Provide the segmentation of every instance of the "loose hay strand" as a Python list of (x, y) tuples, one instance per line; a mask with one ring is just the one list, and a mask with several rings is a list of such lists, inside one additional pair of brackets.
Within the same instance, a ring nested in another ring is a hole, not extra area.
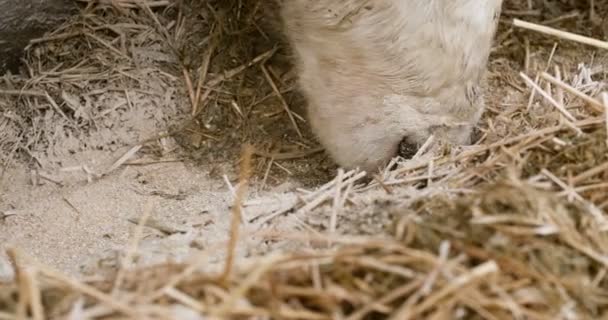
[(540, 75), (544, 80), (546, 80), (574, 95), (577, 97), (582, 99), (597, 112), (602, 112), (602, 106), (600, 102), (577, 89), (552, 76), (545, 72)]
[(517, 19), (513, 19), (513, 25), (518, 27), (545, 34), (557, 37), (563, 39), (577, 42), (583, 44), (596, 47), (602, 49), (608, 49), (608, 42), (595, 39), (583, 36), (569, 32), (558, 30), (557, 29)]
[[(39, 274), (43, 275), (51, 279), (56, 280), (65, 285), (88, 296), (95, 298), (100, 302), (115, 310), (123, 313), (137, 320), (141, 316), (138, 312), (127, 305), (100, 291), (88, 285), (67, 276), (46, 266), (41, 265), (22, 254), (22, 252), (14, 255), (20, 259), (27, 259), (30, 264), (37, 269)], [(18, 249), (12, 249), (11, 252), (18, 252)]]
[(240, 225), (243, 221), (242, 210), (242, 205), (246, 191), (246, 188), (252, 173), (252, 159), (254, 147), (248, 144), (244, 146), (240, 162), (239, 181), (235, 195), (234, 203), (232, 207), (232, 214), (230, 228), (230, 236), (228, 246), (227, 256), (224, 269), (221, 278), (223, 282), (227, 281), (230, 276), (234, 266), (235, 252), (239, 236)]
[(404, 319), (409, 319), (417, 316), (432, 307), (436, 306), (439, 301), (445, 297), (466, 286), (470, 285), (500, 271), (497, 265), (494, 261), (488, 261), (481, 265), (476, 267), (469, 272), (456, 278), (445, 287), (428, 296), (428, 298), (412, 309), (408, 308), (394, 314), (391, 320)]
[(603, 108), (604, 110), (603, 111), (605, 118), (606, 134), (607, 138), (606, 143), (608, 147), (608, 92), (603, 92), (602, 95)]
[(294, 115), (274, 81), (264, 65), (262, 64), (260, 67), (268, 83), (272, 88), (275, 93), (280, 100), (282, 105), (290, 120), (295, 130), (300, 138), (304, 137), (303, 136), (295, 119)]
[(143, 234), (144, 227), (150, 216), (153, 209), (153, 202), (149, 201), (146, 205), (144, 209), (143, 213), (136, 227), (130, 243), (122, 260), (121, 265), (113, 285), (112, 293), (115, 297), (121, 289), (127, 269), (130, 268), (132, 263)]
[(575, 127), (574, 122), (578, 121), (570, 112), (565, 109), (563, 105), (559, 104), (549, 93), (544, 90), (536, 83), (532, 80), (526, 75), (523, 72), (519, 74), (525, 81), (529, 85), (532, 87), (545, 98), (559, 111), (571, 122), (571, 127)]

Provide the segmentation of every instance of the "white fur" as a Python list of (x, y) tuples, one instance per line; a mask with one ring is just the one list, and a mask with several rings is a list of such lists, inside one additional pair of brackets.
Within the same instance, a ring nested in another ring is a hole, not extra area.
[(308, 101), (308, 116), (313, 130), (324, 147), (340, 166), (347, 168), (359, 167), (367, 171), (376, 171), (396, 155), (399, 142), (406, 136), (412, 143), (423, 143), (432, 132), (454, 143), (467, 143), (471, 130), (481, 115), (484, 104), (480, 88), (497, 22), (502, 0), (283, 0), (282, 13), (287, 35), (295, 52), (301, 88)]

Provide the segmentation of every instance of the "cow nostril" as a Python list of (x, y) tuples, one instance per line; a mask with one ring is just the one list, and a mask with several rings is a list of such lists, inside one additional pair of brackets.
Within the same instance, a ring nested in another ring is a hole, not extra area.
[(468, 144), (475, 144), (479, 142), (482, 138), (483, 137), (483, 133), (482, 130), (477, 127), (473, 127), (473, 128), (471, 131)]
[(398, 155), (403, 158), (407, 160), (413, 158), (416, 154), (420, 146), (416, 143), (412, 142), (407, 138), (409, 137), (404, 137), (400, 142), (398, 148)]

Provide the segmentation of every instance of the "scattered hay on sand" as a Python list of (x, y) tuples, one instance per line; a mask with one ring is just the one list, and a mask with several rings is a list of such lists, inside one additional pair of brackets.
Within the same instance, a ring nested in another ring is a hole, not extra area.
[[(8, 250), (16, 275), (15, 282), (0, 284), (0, 319), (207, 319), (566, 319), (602, 319), (608, 317), (608, 182), (608, 99), (604, 52), (567, 41), (553, 43), (559, 39), (512, 27), (511, 19), (516, 17), (600, 39), (602, 24), (588, 18), (587, 7), (566, 3), (527, 6), (530, 1), (509, 1), (491, 61), (488, 94), (489, 105), (476, 144), (464, 147), (443, 146), (439, 155), (422, 151), (411, 161), (394, 160), (397, 168), (364, 182), (362, 173), (338, 171), (337, 177), (312, 191), (296, 190), (289, 194), (294, 201), (276, 200), (289, 205), (246, 219), (247, 230), (237, 230), (243, 207), (254, 207), (256, 202), (235, 197), (230, 241), (206, 248), (188, 263), (140, 267), (130, 267), (148, 215), (145, 211), (121, 266), (112, 276), (79, 280), (69, 277), (38, 262), (17, 249)], [(238, 108), (246, 104), (221, 97), (235, 96), (250, 102), (268, 98), (237, 95), (252, 88), (242, 83), (284, 78), (262, 68), (221, 89), (209, 87), (246, 70), (248, 65), (230, 60), (220, 71), (213, 69), (210, 80), (186, 80), (183, 94), (199, 119), (219, 118), (229, 124), (250, 125), (244, 119), (255, 114)], [(266, 180), (266, 166), (258, 163), (280, 155), (307, 162), (317, 150), (297, 133), (297, 123), (282, 99), (277, 99), (284, 130), (299, 148), (263, 150), (248, 130), (224, 147), (236, 154), (241, 139), (257, 145), (242, 158), (237, 189)], [(294, 243), (293, 251), (277, 251), (246, 258), (232, 254), (237, 242), (251, 238)], [(230, 258), (220, 271), (206, 268), (209, 256), (228, 250)], [(286, 217), (299, 226), (296, 232), (284, 232), (272, 221)], [(151, 19), (149, 10), (128, 9), (135, 2), (125, 1), (123, 6), (139, 19)], [(18, 141), (0, 142), (10, 150), (25, 149), (23, 135), (32, 136), (26, 131)], [(274, 49), (249, 52), (250, 60), (269, 58)], [(279, 95), (291, 90), (289, 83), (279, 83), (269, 94)], [(200, 71), (216, 68), (222, 64), (207, 65), (204, 53)], [(189, 78), (190, 67), (171, 71)], [(160, 38), (168, 31), (162, 29), (148, 31)], [(210, 96), (225, 109), (209, 107)], [(597, 7), (608, 11), (608, 4), (596, 0)], [(72, 121), (55, 112), (55, 121)], [(55, 83), (69, 81), (70, 77), (64, 73)], [(20, 128), (12, 123), (7, 129), (18, 133)], [(201, 46), (214, 42), (209, 39), (200, 39)], [(163, 8), (164, 1), (151, 1)]]

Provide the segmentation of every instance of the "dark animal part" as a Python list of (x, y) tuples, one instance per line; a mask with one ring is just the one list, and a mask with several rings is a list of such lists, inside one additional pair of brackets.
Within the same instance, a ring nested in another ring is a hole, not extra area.
[(409, 141), (407, 137), (404, 137), (399, 144), (398, 151), (398, 155), (403, 158), (407, 160), (408, 160), (414, 157), (414, 156), (417, 152), (420, 146), (416, 144)]

